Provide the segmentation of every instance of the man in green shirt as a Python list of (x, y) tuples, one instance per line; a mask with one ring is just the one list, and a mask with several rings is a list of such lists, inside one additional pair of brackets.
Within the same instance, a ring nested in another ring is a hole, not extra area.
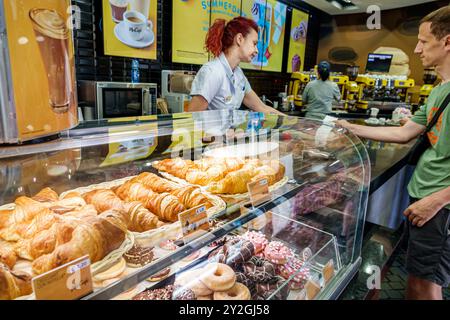
[[(447, 106), (437, 123), (428, 134), (431, 145), (420, 158), (408, 187), (409, 194), (412, 199), (412, 204), (405, 210), (404, 214), (408, 220), (408, 235), (407, 269), (409, 274), (406, 295), (407, 299), (431, 299), (442, 300), (442, 287), (448, 286), (450, 282), (450, 162), (450, 106)], [(450, 92), (450, 5), (433, 12), (422, 19), (419, 30), (418, 41), (415, 51), (421, 59), (425, 68), (435, 67), (443, 82), (433, 90), (426, 105), (421, 108), (403, 127), (388, 127), (376, 128), (351, 124), (346, 121), (338, 121), (338, 124), (350, 130), (359, 136), (374, 140), (389, 142), (406, 143), (416, 138), (425, 130), (426, 126)]]

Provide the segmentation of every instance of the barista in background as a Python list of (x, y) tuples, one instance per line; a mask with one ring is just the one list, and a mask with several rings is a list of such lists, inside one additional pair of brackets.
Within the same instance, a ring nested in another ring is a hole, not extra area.
[(222, 19), (217, 19), (213, 25), (209, 29), (206, 39), (205, 47), (216, 59), (204, 64), (197, 74), (192, 85), (191, 94), (192, 98), (188, 110), (191, 111), (218, 110), (236, 110), (240, 108), (242, 103), (250, 109), (257, 112), (276, 114), (283, 115), (282, 113), (264, 104), (258, 96), (252, 89), (248, 81), (239, 65), (242, 62), (250, 63), (254, 57), (258, 54), (257, 43), (258, 45), (258, 26), (253, 20), (242, 17), (237, 17), (228, 22)]
[(325, 115), (331, 113), (333, 100), (339, 103), (341, 97), (339, 88), (337, 84), (329, 80), (331, 65), (326, 61), (321, 61), (318, 66), (318, 79), (310, 82), (305, 87), (302, 98), (303, 104), (306, 105), (306, 118), (323, 119)]

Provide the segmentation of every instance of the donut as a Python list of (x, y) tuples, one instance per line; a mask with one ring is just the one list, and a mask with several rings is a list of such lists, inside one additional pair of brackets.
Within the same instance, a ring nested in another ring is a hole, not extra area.
[(256, 295), (260, 297), (265, 300), (269, 299), (278, 300), (286, 300), (290, 292), (290, 286), (286, 284), (286, 280), (279, 276), (275, 276), (266, 283), (258, 283), (256, 286)]
[(172, 296), (172, 300), (197, 300), (197, 296), (196, 295), (191, 289), (180, 287), (174, 287), (174, 290)]
[(162, 288), (151, 290), (147, 290), (140, 293), (132, 298), (132, 300), (171, 300), (172, 298), (172, 294), (174, 290), (174, 286), (173, 285), (169, 285), (169, 286)]
[(296, 290), (303, 289), (303, 288), (310, 276), (309, 272), (309, 268), (304, 267), (304, 261), (296, 258), (292, 257), (288, 259), (286, 264), (278, 266), (278, 272), (282, 277), (286, 279), (290, 279), (290, 283), (291, 289)]
[(269, 242), (264, 234), (260, 232), (252, 231), (248, 231), (242, 235), (242, 238), (252, 242), (255, 248), (255, 253), (257, 254), (263, 251)]
[(286, 246), (286, 245), (279, 241), (271, 241), (266, 247), (264, 251), (264, 255), (266, 259), (267, 259), (271, 262), (278, 265), (282, 265), (286, 263), (288, 258), (294, 255), (291, 249)]
[(250, 300), (251, 296), (250, 291), (246, 286), (238, 282), (236, 282), (233, 287), (225, 291), (215, 292), (214, 293), (214, 300)]
[(93, 279), (97, 284), (109, 279), (118, 278), (125, 271), (126, 267), (126, 263), (124, 259), (120, 257), (120, 259), (117, 263), (107, 270), (93, 276)]
[(197, 300), (214, 300), (214, 298), (212, 294), (210, 295), (203, 296), (199, 296), (198, 295)]
[(146, 279), (147, 281), (152, 282), (158, 282), (168, 277), (170, 273), (171, 269), (172, 268), (168, 267), (153, 275)]
[(260, 257), (254, 256), (248, 262), (244, 264), (244, 272), (247, 277), (251, 280), (257, 283), (264, 282), (268, 281), (275, 276), (275, 271), (276, 273), (275, 267), (272, 263), (265, 259)]
[(251, 294), (254, 295), (256, 292), (256, 283), (248, 277), (247, 276), (247, 275), (242, 272), (236, 272), (236, 281), (243, 284), (248, 288), (249, 288)]
[(203, 268), (191, 270), (185, 272), (176, 278), (175, 285), (180, 286), (184, 288), (188, 288), (194, 292), (197, 297), (210, 295), (213, 293), (200, 279), (204, 272)]
[(254, 246), (251, 241), (246, 240), (237, 238), (234, 238), (221, 247), (218, 248), (211, 253), (208, 258), (209, 261), (214, 262), (223, 263), (235, 268), (238, 265), (247, 261), (254, 255), (255, 251)]
[(143, 247), (137, 245), (133, 245), (133, 247), (123, 255), (124, 258), (126, 262), (127, 266), (134, 268), (142, 267), (149, 263), (153, 261), (154, 256), (153, 252), (153, 248), (149, 248)]
[(236, 281), (236, 277), (235, 273), (232, 268), (225, 264), (219, 263), (212, 263), (207, 265), (203, 270), (203, 275), (201, 281), (210, 289), (214, 291), (225, 291), (233, 287)]
[(178, 247), (175, 243), (175, 240), (171, 239), (166, 239), (168, 240), (164, 240), (159, 243), (159, 247), (162, 249), (169, 251), (173, 251), (178, 249)]

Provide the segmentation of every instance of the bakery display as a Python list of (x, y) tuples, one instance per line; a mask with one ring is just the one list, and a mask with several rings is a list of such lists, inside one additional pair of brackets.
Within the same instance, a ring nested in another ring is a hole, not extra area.
[(11, 300), (16, 298), (22, 296), (28, 295), (32, 293), (31, 282), (31, 276), (25, 273), (21, 272), (12, 271), (9, 267), (1, 263), (0, 264), (0, 300)]
[(196, 161), (186, 160), (179, 158), (171, 159), (167, 159), (153, 163), (153, 166), (161, 172), (166, 174), (167, 178), (174, 177), (180, 179), (192, 185), (206, 186), (208, 191), (214, 194), (220, 194), (229, 195), (247, 193), (247, 184), (262, 178), (267, 178), (270, 186), (284, 179), (285, 169), (283, 164), (277, 160), (243, 159), (229, 157), (231, 158), (204, 158)]

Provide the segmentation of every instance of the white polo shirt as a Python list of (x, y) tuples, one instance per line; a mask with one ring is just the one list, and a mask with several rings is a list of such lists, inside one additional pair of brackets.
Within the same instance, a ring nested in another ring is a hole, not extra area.
[(197, 74), (192, 84), (191, 92), (191, 96), (199, 95), (205, 98), (208, 103), (208, 110), (236, 109), (240, 108), (245, 95), (252, 91), (251, 86), (240, 67), (236, 67), (234, 71), (232, 70), (223, 52), (219, 57), (203, 65)]

